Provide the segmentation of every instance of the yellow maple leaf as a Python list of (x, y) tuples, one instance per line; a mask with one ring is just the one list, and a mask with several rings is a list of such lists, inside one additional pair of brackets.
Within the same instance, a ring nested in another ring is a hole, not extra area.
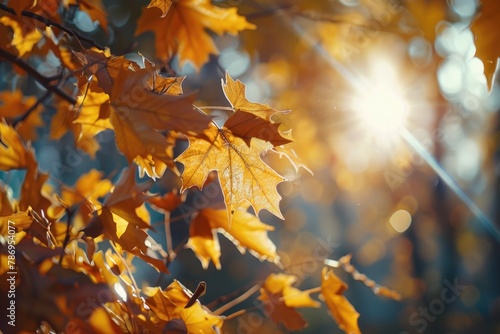
[(272, 108), (266, 104), (255, 103), (247, 100), (245, 92), (245, 86), (241, 81), (232, 79), (228, 72), (226, 72), (226, 82), (222, 81), (222, 89), (227, 99), (230, 103), (234, 112), (225, 123), (224, 126), (230, 130), (235, 135), (243, 139), (249, 146), (251, 138), (258, 138), (269, 142), (276, 146), (287, 144), (293, 140), (290, 137), (279, 131), (280, 124), (273, 121), (272, 116), (276, 114), (282, 114), (289, 111), (279, 111)]
[(245, 85), (239, 80), (234, 81), (226, 70), (226, 79), (225, 83), (222, 79), (222, 88), (225, 95), (227, 99), (230, 103), (232, 107), (235, 112), (240, 110), (254, 115), (266, 120), (270, 121), (273, 115), (279, 113), (285, 113), (289, 111), (279, 111), (268, 106), (270, 105), (251, 102), (247, 100), (245, 90)]
[(269, 317), (276, 323), (282, 323), (287, 329), (294, 330), (300, 330), (307, 326), (307, 324), (303, 317), (296, 310), (296, 308), (303, 307), (320, 307), (319, 303), (310, 297), (310, 292), (306, 291), (302, 291), (291, 286), (296, 280), (296, 276), (281, 274), (270, 274), (266, 279), (260, 291), (261, 295), (257, 298), (263, 302), (264, 309)]
[(168, 328), (164, 326), (169, 322), (178, 319), (182, 320), (188, 333), (193, 334), (218, 333), (223, 324), (223, 317), (212, 314), (210, 311), (197, 300), (189, 307), (185, 307), (191, 300), (192, 292), (184, 287), (179, 281), (175, 280), (163, 291), (159, 288), (153, 288), (149, 287), (144, 290), (145, 294), (149, 296), (146, 300), (147, 305), (150, 307), (154, 314), (152, 320), (158, 323), (166, 323), (160, 328)]
[[(270, 274), (266, 279), (261, 289), (261, 293), (264, 295), (271, 293), (276, 295), (280, 294), (286, 306), (295, 308), (306, 307), (312, 307), (316, 308), (320, 307), (320, 303), (310, 297), (310, 292), (306, 291), (302, 291), (292, 286), (297, 280), (296, 276), (279, 273), (277, 274)], [(265, 299), (265, 297), (261, 297), (260, 299)]]
[(481, 0), (482, 4), (482, 9), (480, 15), (472, 24), (471, 29), (475, 36), (476, 56), (481, 59), (484, 65), (484, 71), (487, 81), (488, 89), (491, 90), (496, 70), (498, 66), (498, 59), (500, 56), (500, 37), (497, 31), (498, 23), (500, 20), (500, 4), (494, 0)]
[(334, 274), (333, 270), (325, 267), (322, 271), (321, 293), (329, 309), (332, 316), (342, 330), (346, 333), (361, 333), (358, 324), (359, 313), (354, 308), (352, 305), (343, 294), (348, 287), (343, 281)]
[(262, 260), (267, 260), (275, 263), (279, 263), (279, 257), (276, 252), (276, 247), (273, 242), (269, 239), (267, 232), (275, 229), (272, 226), (262, 223), (259, 218), (246, 211), (246, 208), (240, 207), (235, 212), (232, 219), (231, 226), (229, 226), (226, 210), (217, 210), (209, 208), (200, 210), (197, 215), (190, 224), (190, 237), (186, 246), (192, 249), (200, 260), (204, 269), (208, 267), (209, 260), (212, 260), (217, 269), (221, 269), (220, 260), (220, 247), (217, 235), (217, 232), (221, 232), (229, 238), (238, 248), (243, 254), (247, 248), (251, 254)]
[(248, 23), (244, 17), (237, 15), (237, 8), (221, 8), (212, 4), (210, 0), (181, 0), (173, 1), (166, 16), (162, 17), (165, 13), (158, 8), (146, 8), (138, 21), (136, 36), (147, 31), (155, 32), (156, 56), (162, 61), (167, 61), (177, 54), (182, 67), (187, 61), (191, 61), (196, 68), (200, 68), (209, 58), (209, 54), (217, 54), (218, 50), (211, 37), (204, 29), (208, 29), (219, 35), (226, 33), (235, 34), (245, 29), (255, 29), (255, 25)]
[(231, 221), (232, 216), (243, 201), (248, 201), (258, 214), (260, 210), (265, 209), (283, 220), (279, 207), (280, 196), (276, 188), (279, 183), (286, 180), (262, 161), (260, 155), (273, 146), (265, 141), (253, 138), (249, 147), (241, 137), (234, 136), (226, 127), (220, 128), (211, 123), (209, 128), (203, 132), (204, 137), (190, 138), (190, 146), (175, 160), (184, 164), (184, 170), (182, 174), (183, 185), (181, 190), (195, 186), (202, 189), (210, 171), (217, 171), (226, 205), (228, 220)]

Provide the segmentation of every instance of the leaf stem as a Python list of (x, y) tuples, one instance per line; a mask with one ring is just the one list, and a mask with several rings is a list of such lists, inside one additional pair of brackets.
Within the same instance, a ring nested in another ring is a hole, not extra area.
[(221, 110), (230, 111), (234, 111), (234, 108), (225, 106), (198, 106), (196, 107), (200, 109), (215, 110)]

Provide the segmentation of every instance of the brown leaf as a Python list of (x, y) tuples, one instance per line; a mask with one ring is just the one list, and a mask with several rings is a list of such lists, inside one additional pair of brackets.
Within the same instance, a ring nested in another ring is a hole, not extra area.
[(145, 69), (135, 71), (122, 71), (113, 86), (112, 92), (110, 96), (112, 111), (125, 120), (132, 122), (140, 122), (152, 129), (164, 131), (165, 130), (172, 130), (184, 133), (187, 133), (191, 131), (199, 133), (206, 128), (212, 118), (195, 110), (192, 105), (194, 101), (194, 95), (172, 95), (166, 94), (160, 95), (145, 88), (151, 76), (149, 72)]
[(275, 146), (283, 145), (291, 142), (292, 140), (284, 137), (282, 133), (278, 132), (279, 124), (273, 123), (249, 113), (238, 110), (232, 115), (227, 120), (224, 125), (227, 128), (236, 136), (242, 138), (250, 147), (250, 142), (252, 138), (258, 138), (271, 143)]
[(156, 196), (148, 198), (148, 202), (152, 205), (153, 209), (161, 213), (170, 212), (177, 208), (180, 204), (184, 203), (186, 197), (186, 193), (180, 194), (175, 189), (162, 196)]
[(494, 77), (498, 63), (498, 59), (500, 56), (500, 37), (497, 31), (498, 23), (500, 20), (500, 4), (494, 0), (481, 0), (482, 6), (481, 13), (474, 21), (471, 27), (471, 29), (475, 36), (476, 56), (481, 59), (484, 65), (484, 72), (486, 76), (488, 89), (491, 90), (494, 81)]
[(228, 101), (229, 101), (235, 112), (238, 111), (243, 111), (252, 114), (265, 120), (270, 121), (273, 115), (279, 113), (285, 113), (289, 111), (279, 111), (268, 106), (270, 105), (251, 102), (247, 100), (245, 92), (245, 85), (239, 80), (234, 81), (226, 70), (226, 82), (222, 81), (222, 85), (223, 91)]

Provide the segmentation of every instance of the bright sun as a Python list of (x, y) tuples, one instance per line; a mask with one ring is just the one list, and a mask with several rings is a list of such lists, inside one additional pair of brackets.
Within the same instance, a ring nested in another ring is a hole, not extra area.
[(370, 84), (369, 88), (364, 88), (357, 91), (351, 105), (357, 123), (361, 127), (363, 132), (378, 143), (385, 146), (394, 144), (400, 137), (401, 132), (406, 128), (409, 112), (409, 105), (401, 89), (401, 83), (399, 82), (393, 67), (388, 63), (380, 62), (374, 67), (373, 76), (368, 81)]

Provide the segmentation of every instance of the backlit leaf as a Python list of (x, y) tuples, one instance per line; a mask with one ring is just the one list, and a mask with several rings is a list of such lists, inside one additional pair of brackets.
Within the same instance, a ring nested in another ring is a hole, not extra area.
[(262, 161), (260, 155), (265, 151), (271, 148), (271, 145), (261, 140), (253, 139), (249, 148), (244, 140), (234, 135), (225, 127), (219, 128), (212, 124), (203, 133), (205, 137), (196, 138), (190, 137), (190, 146), (175, 160), (184, 164), (184, 170), (182, 174), (183, 186), (181, 190), (195, 186), (201, 189), (211, 171), (217, 171), (224, 197), (229, 222), (239, 205), (244, 201), (248, 201), (253, 207), (257, 213), (264, 208), (278, 217), (283, 218), (279, 208), (279, 202), (281, 198), (276, 188), (279, 183), (286, 180)]
[(361, 333), (358, 324), (359, 314), (343, 294), (348, 287), (343, 281), (334, 274), (333, 270), (326, 267), (324, 267), (322, 273), (321, 293), (329, 309), (332, 316), (342, 330), (346, 333)]
[(245, 18), (238, 15), (236, 8), (222, 8), (212, 4), (210, 0), (181, 0), (173, 1), (165, 18), (164, 11), (154, 7), (145, 9), (138, 22), (137, 35), (147, 31), (155, 32), (156, 50), (156, 56), (163, 61), (169, 61), (176, 53), (179, 57), (181, 66), (190, 60), (196, 68), (200, 68), (209, 58), (209, 54), (217, 54), (218, 51), (210, 35), (204, 29), (208, 29), (219, 35), (226, 33), (235, 34), (245, 29), (255, 29), (254, 25), (247, 22)]
[(226, 236), (234, 243), (243, 254), (247, 248), (254, 255), (262, 260), (267, 260), (275, 263), (279, 263), (279, 257), (276, 253), (276, 247), (273, 242), (269, 239), (267, 232), (275, 229), (272, 226), (262, 223), (259, 218), (246, 211), (246, 208), (239, 207), (235, 212), (232, 218), (231, 225), (229, 224), (226, 210), (218, 210), (207, 208), (200, 210), (191, 223), (190, 228), (190, 237), (186, 246), (192, 249), (200, 260), (205, 270), (208, 266), (208, 263), (211, 259), (217, 269), (221, 268), (219, 259), (220, 255), (220, 247), (217, 235), (217, 232), (221, 232)]

